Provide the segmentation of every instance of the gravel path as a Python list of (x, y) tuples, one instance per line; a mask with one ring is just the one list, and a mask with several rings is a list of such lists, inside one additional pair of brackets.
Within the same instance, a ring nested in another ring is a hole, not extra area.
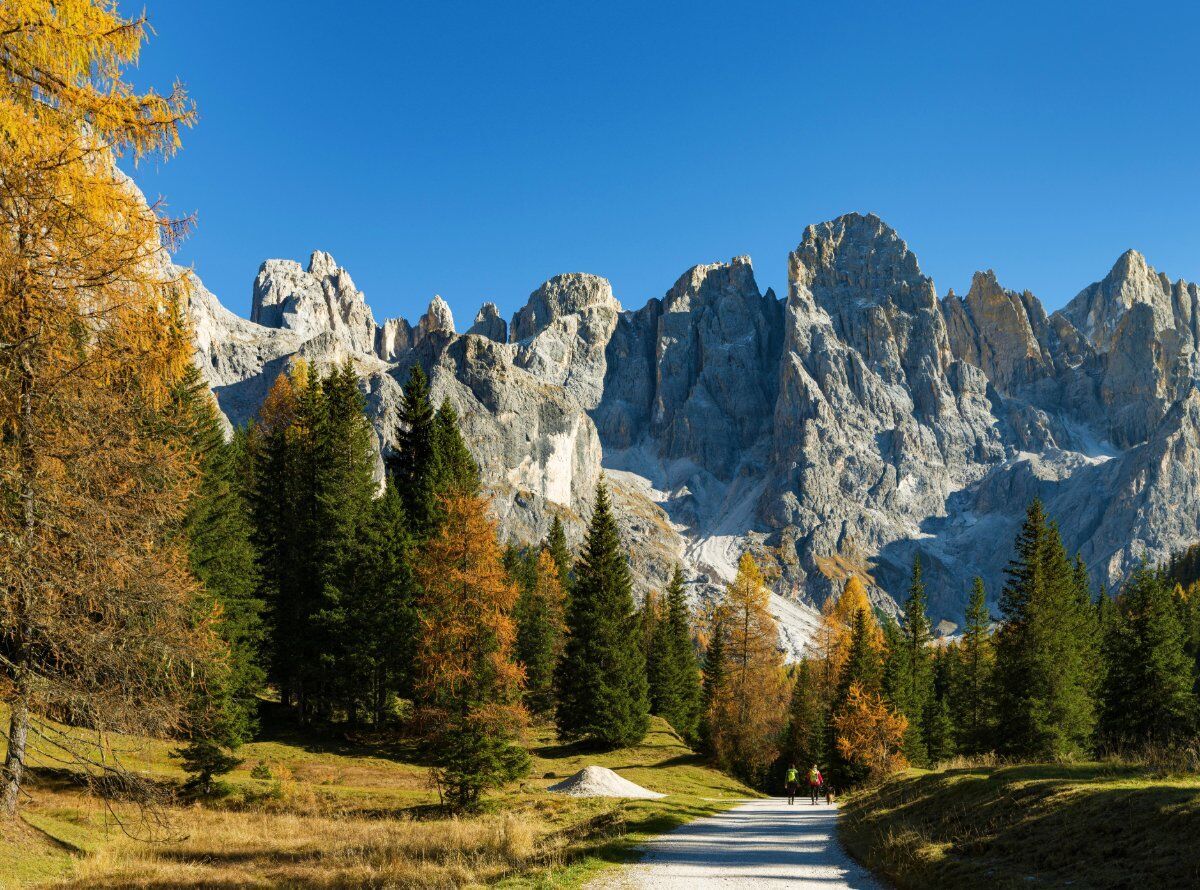
[(834, 836), (838, 808), (822, 803), (814, 807), (806, 800), (790, 807), (783, 798), (752, 801), (714, 816), (694, 821), (646, 845), (644, 860), (592, 885), (596, 888), (679, 888), (689, 890), (702, 887), (739, 888), (743, 887), (802, 888), (866, 888), (878, 890), (882, 887), (844, 852)]

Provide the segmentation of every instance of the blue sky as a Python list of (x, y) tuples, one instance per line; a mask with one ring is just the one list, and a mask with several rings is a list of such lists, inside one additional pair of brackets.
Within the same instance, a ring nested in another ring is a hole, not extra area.
[(786, 257), (809, 225), (852, 210), (877, 212), (904, 236), (942, 293), (965, 290), (975, 269), (993, 267), (1006, 287), (1032, 290), (1054, 309), (1105, 272), (1123, 249), (1136, 247), (1172, 278), (1200, 279), (1200, 83), (1196, 53), (1200, 14), (1195, 4), (1040, 3), (423, 3), (145, 0), (156, 35), (145, 49), (136, 82), (164, 87), (179, 77), (197, 102), (201, 117), (179, 156), (165, 164), (142, 164), (135, 176), (150, 196), (164, 195), (174, 213), (197, 213), (197, 229), (179, 255), (231, 309), (246, 315), (255, 270), (265, 257), (305, 258), (314, 247), (330, 251), (364, 289), (377, 317), (419, 315), (434, 292), (449, 300), (461, 328), (485, 299), (509, 316), (541, 281), (558, 272), (585, 271), (607, 276), (627, 308), (661, 295), (688, 266), (749, 253), (761, 286), (786, 291)]

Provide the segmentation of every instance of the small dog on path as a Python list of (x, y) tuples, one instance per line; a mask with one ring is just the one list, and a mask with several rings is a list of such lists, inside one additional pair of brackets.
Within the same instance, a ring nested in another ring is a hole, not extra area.
[(826, 803), (830, 805), (834, 803), (835, 799), (835, 795), (833, 790), (830, 786), (826, 786), (825, 791), (825, 795)]

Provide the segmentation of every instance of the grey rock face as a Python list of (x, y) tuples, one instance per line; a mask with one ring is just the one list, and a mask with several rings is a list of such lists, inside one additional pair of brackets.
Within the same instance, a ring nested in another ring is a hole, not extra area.
[(690, 268), (663, 296), (624, 312), (605, 279), (583, 274), (558, 275), (540, 286), (506, 326), (494, 304), (484, 304), (467, 334), (457, 335), (449, 307), (437, 297), (414, 326), (398, 318), (378, 326), (349, 276), (326, 253), (314, 253), (307, 270), (290, 261), (265, 262), (254, 285), (251, 322), (227, 312), (201, 285), (192, 296), (198, 361), (232, 422), (249, 419), (275, 376), (299, 356), (317, 365), (350, 360), (360, 372), (383, 453), (394, 443), (401, 385), (412, 363), (426, 368), (436, 397), (454, 405), (493, 498), (504, 535), (526, 542), (542, 538), (557, 515), (580, 541), (601, 471), (608, 477), (640, 589), (662, 586), (675, 561), (683, 562), (695, 597), (712, 596), (733, 574), (739, 554), (748, 548), (771, 566), (777, 579), (773, 601), (789, 651), (800, 651), (815, 625), (817, 605), (854, 571), (868, 580), (873, 601), (894, 611), (915, 554), (925, 563), (933, 619), (959, 623), (973, 575), (998, 581), (1028, 500), (1040, 496), (1060, 523), (1066, 544), (1083, 555), (1097, 583), (1116, 584), (1142, 556), (1156, 561), (1200, 537), (1200, 319), (1200, 294), (1195, 285), (1167, 280), (1132, 251), (1061, 311), (1048, 315), (1034, 295), (1005, 289), (991, 272), (977, 273), (966, 296), (939, 297), (905, 242), (875, 215), (850, 214), (809, 228), (789, 258), (787, 299), (759, 290), (749, 258)]
[(507, 324), (501, 317), (495, 304), (491, 302), (485, 302), (477, 314), (474, 323), (467, 333), (476, 334), (501, 343), (507, 342)]

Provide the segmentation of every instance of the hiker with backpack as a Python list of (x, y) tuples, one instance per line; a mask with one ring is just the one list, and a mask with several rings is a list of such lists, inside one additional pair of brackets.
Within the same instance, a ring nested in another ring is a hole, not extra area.
[(812, 805), (817, 805), (820, 792), (824, 784), (824, 780), (816, 764), (813, 764), (809, 772), (808, 777)]
[(791, 764), (786, 771), (786, 778), (785, 785), (788, 797), (788, 804), (793, 806), (798, 785), (798, 771), (795, 764)]

